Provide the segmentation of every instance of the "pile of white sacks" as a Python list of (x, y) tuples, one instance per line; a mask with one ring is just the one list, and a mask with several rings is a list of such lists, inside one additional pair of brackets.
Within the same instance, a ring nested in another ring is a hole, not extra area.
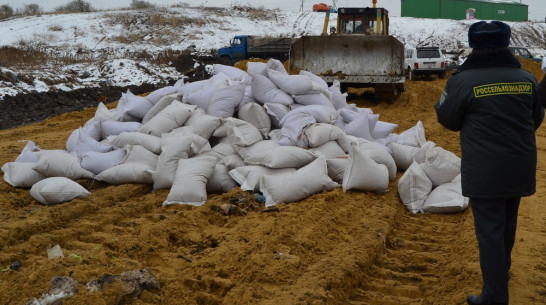
[(360, 108), (346, 102), (346, 94), (342, 93), (338, 81), (329, 87), (321, 78), (307, 71), (301, 71), (299, 75), (289, 75), (280, 61), (271, 59), (267, 63), (249, 62), (247, 71), (224, 65), (213, 65), (214, 75), (210, 79), (184, 84), (182, 80), (171, 86), (161, 88), (144, 97), (124, 92), (115, 110), (100, 104), (94, 116), (68, 137), (65, 150), (42, 150), (30, 140), (15, 161), (2, 166), (5, 181), (15, 187), (30, 188), (31, 196), (43, 204), (56, 204), (91, 194), (74, 180), (95, 179), (111, 184), (140, 183), (153, 185), (153, 191), (171, 189), (163, 205), (180, 204), (202, 205), (211, 192), (227, 192), (236, 187), (264, 194), (266, 207), (301, 200), (316, 193), (342, 186), (343, 190), (359, 190), (383, 193), (388, 191), (389, 180), (395, 179), (398, 170), (406, 170), (398, 184), (398, 191), (402, 201), (411, 212), (456, 212), (465, 209), (469, 201), (461, 195), (460, 159), (453, 154), (425, 140), (424, 129), (420, 121), (413, 127), (399, 134), (392, 133), (397, 124), (382, 121), (368, 108)]

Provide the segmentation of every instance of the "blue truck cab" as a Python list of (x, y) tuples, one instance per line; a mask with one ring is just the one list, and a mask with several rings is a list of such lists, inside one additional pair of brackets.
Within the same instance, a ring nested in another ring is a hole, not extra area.
[(218, 49), (218, 57), (223, 61), (227, 61), (234, 62), (240, 58), (247, 58), (248, 54), (247, 55), (248, 35), (238, 35), (230, 40), (230, 45), (222, 48)]

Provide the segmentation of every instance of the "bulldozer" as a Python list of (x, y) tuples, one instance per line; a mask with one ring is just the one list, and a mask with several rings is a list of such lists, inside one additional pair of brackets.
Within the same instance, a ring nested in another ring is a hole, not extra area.
[(342, 90), (346, 91), (348, 87), (364, 88), (369, 87), (374, 88), (376, 99), (380, 100), (393, 101), (405, 90), (404, 57), (404, 45), (397, 39), (389, 34), (389, 18), (387, 9), (376, 7), (377, 0), (373, 0), (373, 7), (353, 8), (343, 7), (337, 9), (337, 27), (327, 34), (328, 26), (329, 12), (326, 16), (322, 35), (312, 36), (303, 36), (292, 43), (290, 53), (288, 66), (290, 70), (303, 69), (318, 75), (330, 84), (337, 80), (341, 83)]

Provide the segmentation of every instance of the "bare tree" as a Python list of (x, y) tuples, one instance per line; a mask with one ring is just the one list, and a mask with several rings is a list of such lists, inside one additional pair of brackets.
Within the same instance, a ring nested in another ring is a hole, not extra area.
[(33, 3), (34, 4), (25, 4), (22, 10), (22, 13), (25, 15), (38, 15), (42, 13), (43, 11), (42, 7), (37, 4)]
[(89, 2), (82, 0), (73, 0), (66, 4), (66, 5), (55, 8), (55, 11), (62, 12), (90, 12), (94, 10), (92, 6)]
[(4, 19), (13, 16), (14, 12), (12, 7), (8, 5), (1, 5), (0, 8), (0, 19)]
[(130, 7), (133, 9), (143, 9), (154, 8), (155, 6), (151, 3), (147, 1), (143, 0), (132, 0)]

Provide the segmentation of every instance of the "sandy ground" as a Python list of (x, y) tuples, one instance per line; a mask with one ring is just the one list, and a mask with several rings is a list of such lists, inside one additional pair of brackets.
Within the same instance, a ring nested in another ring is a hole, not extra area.
[[(343, 192), (341, 188), (317, 194), (299, 202), (279, 205), (277, 210), (264, 211), (264, 204), (256, 201), (253, 195), (237, 188), (226, 194), (210, 194), (206, 204), (200, 207), (180, 206), (160, 207), (169, 190), (152, 193), (152, 186), (132, 184), (116, 186), (84, 180), (79, 182), (93, 193), (89, 197), (54, 206), (43, 206), (32, 198), (27, 189), (14, 189), (2, 179), (0, 187), (0, 265), (3, 269), (16, 260), (22, 263), (21, 269), (0, 272), (0, 304), (23, 304), (47, 291), (54, 276), (70, 276), (78, 282), (78, 292), (62, 304), (380, 304), (465, 304), (466, 294), (480, 292), (481, 278), (471, 210), (449, 215), (431, 214), (410, 215), (396, 194), (400, 172), (390, 184), (388, 193), (381, 195), (357, 191)], [(546, 304), (546, 210), (543, 205), (546, 195), (546, 123), (537, 132), (538, 155), (537, 194), (522, 199), (510, 284), (511, 304)], [(446, 80), (433, 79), (407, 82), (407, 91), (393, 104), (372, 102), (364, 97), (356, 102), (359, 106), (372, 108), (385, 121), (399, 123), (397, 133), (414, 126), (419, 119), (424, 124), (427, 140), (460, 155), (458, 135), (443, 128), (437, 122), (433, 106), (439, 98)], [(24, 140), (31, 140), (44, 149), (62, 149), (70, 133), (94, 115), (95, 107), (83, 111), (67, 113), (35, 124), (0, 131), (0, 164), (13, 161), (25, 145)], [(111, 285), (101, 291), (89, 292), (83, 285), (106, 274), (115, 274), (147, 267), (160, 283), (160, 288), (147, 290), (130, 298), (124, 298), (123, 287)], [(62, 248), (65, 258), (48, 259), (46, 250), (58, 244)], [(227, 202), (239, 208), (227, 215), (219, 207)], [(537, 78), (542, 78), (542, 72), (537, 68)]]

